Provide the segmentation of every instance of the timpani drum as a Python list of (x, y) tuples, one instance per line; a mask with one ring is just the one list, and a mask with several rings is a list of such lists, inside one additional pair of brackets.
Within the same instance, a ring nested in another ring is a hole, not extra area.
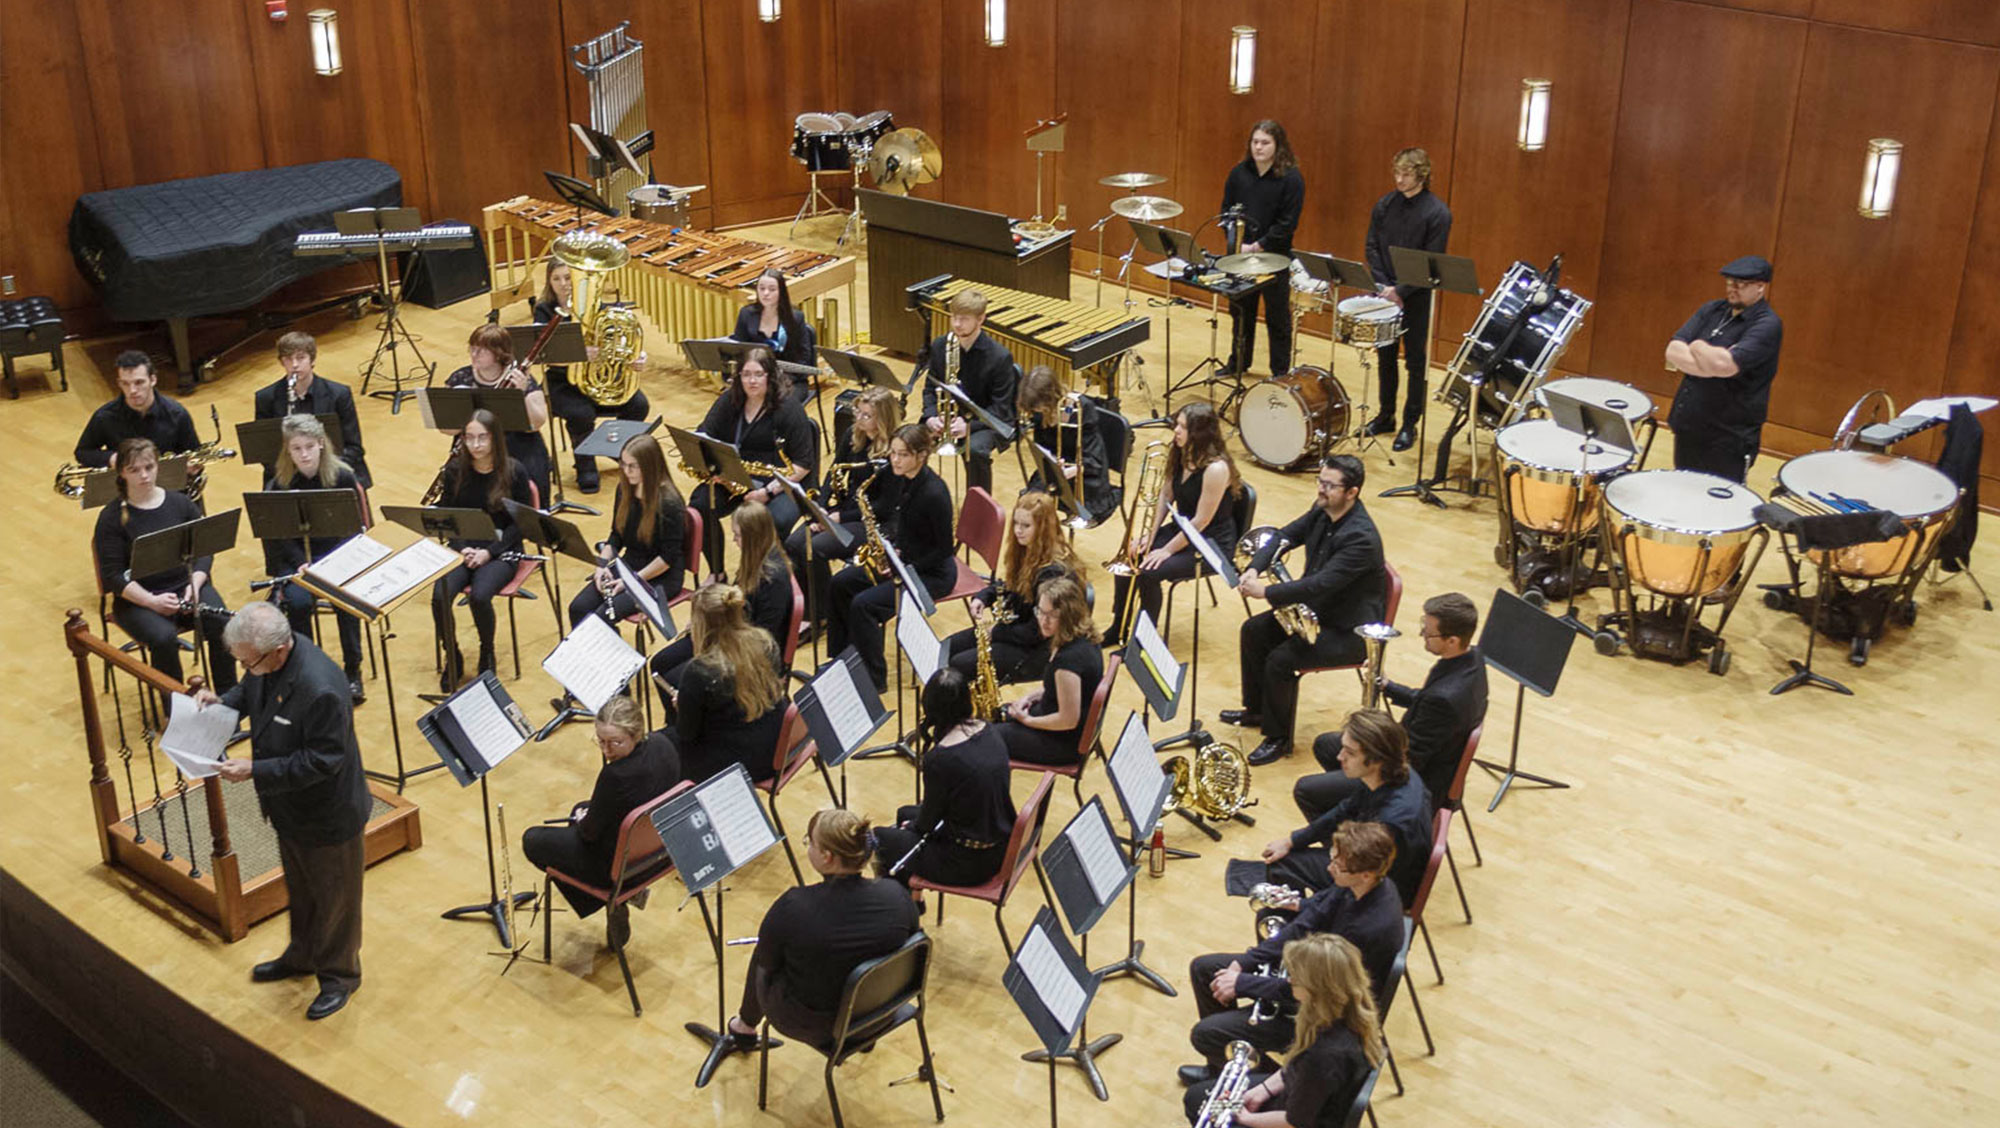
[(1402, 332), (1401, 307), (1387, 298), (1360, 295), (1342, 300), (1337, 306), (1339, 338), (1341, 342), (1359, 347), (1382, 347), (1393, 343)]
[(1624, 475), (1602, 487), (1603, 504), (1614, 525), (1614, 547), (1631, 582), (1657, 594), (1674, 597), (1704, 597), (1720, 592), (1734, 577), (1760, 525), (1753, 512), (1763, 499), (1743, 485), (1715, 475), (1686, 470), (1653, 470)]
[(1346, 391), (1326, 369), (1303, 365), (1280, 377), (1266, 380), (1249, 389), (1240, 403), (1238, 420), (1241, 437), (1252, 458), (1264, 466), (1281, 470), (1296, 469), (1321, 456), (1348, 431), (1351, 410)]
[(1636, 453), (1624, 453), (1566, 430), (1551, 419), (1536, 419), (1514, 423), (1496, 432), (1496, 440), (1506, 505), (1515, 525), (1540, 533), (1579, 534), (1593, 529), (1598, 521), (1598, 483), (1607, 473), (1628, 469), (1637, 458)]
[(1545, 392), (1553, 392), (1598, 405), (1622, 415), (1634, 429), (1653, 415), (1655, 410), (1652, 399), (1643, 392), (1627, 384), (1595, 377), (1565, 377), (1543, 383), (1533, 392), (1536, 404), (1546, 410)]
[[(1892, 579), (1928, 562), (1926, 549), (1953, 515), (1960, 491), (1950, 478), (1936, 468), (1908, 458), (1851, 450), (1827, 450), (1798, 456), (1785, 463), (1778, 472), (1778, 484), (1789, 493), (1826, 503), (1835, 497), (1894, 512), (1904, 520), (1905, 532), (1899, 537), (1832, 550), (1830, 572), (1839, 577), (1865, 580)], [(1817, 564), (1821, 553), (1814, 551), (1805, 555)]]

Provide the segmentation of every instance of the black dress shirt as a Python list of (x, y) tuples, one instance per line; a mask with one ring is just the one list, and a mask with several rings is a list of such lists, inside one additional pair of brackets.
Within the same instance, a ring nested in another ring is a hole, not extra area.
[(767, 336), (761, 332), (762, 307), (755, 302), (741, 309), (730, 337), (739, 342), (759, 344), (769, 347), (779, 361), (803, 365), (815, 365), (815, 336), (810, 326), (795, 308), (792, 325), (781, 323), (775, 335)]
[(1384, 784), (1381, 788), (1358, 791), (1289, 837), (1294, 848), (1316, 845), (1330, 845), (1335, 831), (1347, 821), (1381, 822), (1390, 832), (1397, 850), (1388, 875), (1408, 905), (1421, 883), (1430, 855), (1433, 805), (1421, 777), (1413, 771), (1401, 785)]
[(1304, 191), (1303, 178), (1296, 167), (1280, 172), (1274, 166), (1260, 176), (1253, 160), (1246, 158), (1232, 169), (1225, 182), (1221, 211), (1226, 213), (1232, 205), (1242, 204), (1246, 223), (1243, 243), (1258, 242), (1265, 252), (1289, 255), (1302, 210)]
[(879, 504), (871, 492), (871, 501), (880, 534), (893, 545), (906, 566), (927, 582), (948, 583), (955, 574), (952, 518), (953, 504), (948, 486), (935, 471), (926, 466), (910, 479), (886, 470), (880, 477), (889, 483)]
[(246, 674), (236, 686), (220, 696), (222, 703), (243, 713), (249, 722), (252, 751), (252, 782), (262, 808), (279, 835), (306, 847), (334, 845), (349, 840), (364, 830), (372, 808), (353, 725), (348, 682), (340, 667), (303, 635), (295, 633), (285, 665), (270, 674)]
[(736, 446), (740, 458), (778, 467), (785, 465), (780, 450), (794, 464), (808, 470), (804, 482), (811, 483), (818, 465), (818, 454), (813, 425), (794, 399), (788, 398), (775, 402), (768, 394), (763, 408), (755, 418), (745, 421), (733, 395), (726, 391), (715, 400), (699, 429), (700, 433), (714, 440)]
[(1000, 845), (1009, 841), (1017, 812), (1010, 793), (1011, 773), (1006, 746), (994, 725), (988, 724), (959, 744), (934, 747), (923, 757), (924, 800), (911, 826), (920, 833), (928, 832), (942, 820), (944, 825), (939, 837)]
[(1042, 695), (1028, 714), (1035, 716), (1045, 716), (1059, 711), (1060, 701), (1056, 681), (1057, 673), (1068, 672), (1078, 676), (1080, 683), (1079, 713), (1076, 724), (1068, 730), (1037, 730), (1057, 736), (1080, 737), (1095, 694), (1104, 674), (1103, 651), (1101, 645), (1087, 637), (1078, 637), (1058, 648), (1045, 669), (1042, 681)]
[(1360, 1040), (1344, 1023), (1336, 1019), (1319, 1033), (1305, 1049), (1288, 1060), (1282, 1070), (1282, 1093), (1277, 1103), (1282, 1103), (1287, 1123), (1305, 1128), (1342, 1128), (1371, 1068)]
[[(971, 347), (960, 351), (957, 384), (966, 397), (999, 420), (1011, 426), (1016, 422), (1015, 401), (1018, 377), (1014, 359), (1008, 349), (990, 334), (981, 331)], [(926, 345), (917, 358), (916, 370), (927, 375), (922, 396), (922, 418), (938, 417), (937, 398), (940, 394), (935, 385), (945, 379), (946, 336), (939, 336)], [(984, 422), (975, 415), (961, 410), (966, 419), (968, 431), (986, 429)]]
[[(469, 547), (484, 548), (495, 554), (519, 549), (523, 534), (504, 505), (489, 505), (489, 493), (494, 474), (470, 469), (469, 465), (460, 475), (447, 466), (444, 492), (439, 502), (440, 507), (486, 510), (492, 516), (499, 538), (488, 543), (455, 539), (448, 543), (454, 550)], [(506, 496), (524, 505), (531, 504), (532, 490), (525, 468), (518, 462), (510, 462), (512, 476)]]
[(291, 412), (287, 410), (290, 400), (287, 393), (286, 378), (281, 378), (255, 393), (254, 414), (255, 419), (281, 418), (287, 414), (333, 415), (337, 418), (341, 433), (340, 457), (354, 470), (356, 477), (363, 486), (372, 487), (372, 479), (366, 466), (361, 430), (351, 389), (345, 385), (316, 374), (305, 395), (299, 397)]
[[(263, 542), (266, 576), (277, 577), (291, 574), (305, 565), (307, 558), (303, 538), (272, 538)], [(334, 487), (323, 486), (317, 478), (306, 478), (296, 474), (286, 483), (273, 478), (268, 480), (263, 488), (268, 491), (313, 490), (332, 488), (355, 489), (357, 475), (351, 470), (344, 470), (337, 477)], [(346, 537), (312, 537), (311, 555), (316, 561), (341, 546)]]
[(747, 595), (747, 617), (750, 623), (767, 631), (782, 651), (793, 608), (793, 588), (790, 558), (782, 547), (774, 547), (762, 562), (756, 586)]
[[(1306, 899), (1300, 910), (1279, 932), (1236, 958), (1241, 967), (1235, 990), (1243, 997), (1291, 1004), (1296, 1002), (1288, 980), (1275, 974), (1280, 968), (1285, 944), (1319, 932), (1337, 935), (1353, 944), (1363, 961), (1378, 1003), (1385, 999), (1395, 958), (1401, 952), (1404, 936), (1403, 910), (1397, 887), (1392, 879), (1379, 882), (1361, 898), (1334, 884)], [(1254, 969), (1268, 963), (1273, 975), (1257, 974)]]
[(684, 587), (686, 506), (678, 491), (663, 491), (659, 497), (654, 529), (644, 531), (639, 527), (643, 517), (643, 504), (635, 497), (622, 524), (615, 521), (605, 543), (613, 555), (623, 560), (635, 576), (655, 559), (665, 561), (668, 570), (651, 582), (664, 589), (668, 599), (678, 595)]
[[(505, 431), (505, 437), (510, 455), (516, 462), (546, 468), (548, 464), (548, 452), (545, 439), (539, 430), (532, 429), (524, 431)], [(453, 371), (444, 383), (447, 387), (476, 389), (490, 391), (499, 390), (498, 386), (483, 385), (479, 381), (469, 365)], [(527, 379), (525, 391), (530, 394), (542, 388), (540, 384), (531, 374)]]
[(120, 396), (94, 410), (74, 449), (74, 461), (86, 466), (102, 468), (109, 466), (119, 444), (127, 438), (146, 438), (152, 440), (161, 455), (195, 450), (201, 445), (191, 415), (180, 403), (156, 393), (153, 405), (144, 413), (133, 411)]
[(585, 880), (609, 880), (621, 824), (634, 809), (672, 789), (681, 778), (680, 759), (674, 743), (664, 734), (655, 732), (644, 737), (630, 753), (601, 767), (584, 815), (574, 823), (573, 829), (592, 862), (594, 873), (573, 875)]
[[(683, 675), (676, 707), (676, 741), (681, 753), (683, 777), (698, 784), (734, 763), (742, 763), (755, 783), (775, 777), (775, 752), (789, 701), (781, 695), (773, 706), (757, 718), (747, 718), (734, 695), (734, 677), (713, 655), (703, 655), (690, 662)], [(779, 654), (774, 644), (769, 656), (774, 669), (779, 667)]]
[(1767, 416), (1770, 388), (1776, 374), (1782, 340), (1782, 321), (1763, 299), (1735, 314), (1727, 301), (1718, 299), (1704, 304), (1672, 337), (1682, 342), (1702, 341), (1728, 350), (1738, 367), (1737, 375), (1725, 378), (1683, 375), (1670, 410), (1668, 425), (1677, 435), (1690, 434), (1726, 435), (1747, 444), (1758, 443)]
[[(129, 576), (131, 547), (141, 536), (201, 518), (203, 513), (182, 492), (166, 491), (163, 503), (151, 509), (140, 509), (116, 500), (102, 508), (96, 523), (93, 541), (101, 583), (106, 592), (116, 594), (132, 579), (149, 592), (158, 593), (177, 591), (186, 587), (190, 578), (190, 568), (182, 566), (148, 576)], [(192, 561), (193, 569), (212, 574), (213, 556), (201, 556)]]
[(796, 1005), (830, 1016), (837, 1008), (849, 974), (863, 962), (892, 953), (919, 929), (917, 908), (904, 887), (893, 880), (834, 874), (815, 884), (786, 889), (771, 906), (760, 925), (753, 961)]
[[(1379, 534), (1363, 504), (1358, 501), (1336, 524), (1317, 504), (1281, 531), (1287, 544), (1305, 546), (1305, 569), (1296, 579), (1269, 585), (1265, 597), (1273, 607), (1305, 603), (1317, 616), (1322, 637), (1329, 631), (1347, 634), (1357, 625), (1382, 621), (1386, 614), (1388, 582)], [(1252, 559), (1253, 571), (1269, 568), (1273, 546), (1267, 546)]]
[(1032, 590), (1023, 594), (997, 582), (990, 584), (979, 594), (978, 599), (997, 612), (1010, 612), (1008, 621), (994, 625), (991, 637), (994, 642), (1005, 642), (1025, 649), (1046, 650), (1046, 640), (1041, 636), (1034, 612), (1043, 586), (1057, 579), (1079, 580), (1077, 572), (1067, 564), (1053, 562), (1040, 567), (1032, 578)]
[(1421, 775), (1434, 804), (1441, 804), (1448, 795), (1461, 755), (1473, 729), (1483, 722), (1488, 703), (1488, 677), (1484, 661), (1476, 647), (1457, 657), (1441, 659), (1432, 665), (1421, 688), (1415, 689), (1392, 682), (1385, 685), (1384, 697), (1405, 710), (1401, 722), (1409, 739), (1409, 758), (1413, 772)]
[[(1099, 409), (1088, 397), (1080, 400), (1082, 407), (1082, 428), (1061, 422), (1050, 424), (1041, 423), (1037, 415), (1033, 431), (1033, 440), (1038, 446), (1063, 460), (1081, 467), (1077, 477), (1071, 481), (1076, 486), (1086, 514), (1094, 521), (1103, 520), (1116, 506), (1108, 475), (1108, 456), (1099, 421)], [(1042, 488), (1059, 498), (1063, 497), (1063, 486), (1044, 480), (1057, 471), (1038, 455), (1034, 460), (1037, 466), (1028, 485), (1029, 489)], [(1079, 433), (1081, 450), (1079, 458)]]
[[(1401, 191), (1391, 191), (1379, 199), (1372, 210), (1366, 241), (1366, 259), (1377, 285), (1391, 285), (1397, 280), (1389, 248), (1402, 247), (1436, 253), (1446, 252), (1452, 220), (1451, 211), (1440, 198), (1424, 188), (1413, 197), (1405, 197)], [(1396, 285), (1397, 294), (1407, 301), (1414, 295), (1429, 291), (1419, 286)]]

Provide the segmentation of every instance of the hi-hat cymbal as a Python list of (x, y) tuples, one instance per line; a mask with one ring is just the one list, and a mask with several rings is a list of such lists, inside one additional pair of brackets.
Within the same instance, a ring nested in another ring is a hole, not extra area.
[(1269, 252), (1230, 255), (1217, 260), (1214, 265), (1217, 270), (1233, 275), (1248, 276), (1281, 272), (1289, 269), (1290, 260), (1288, 256)]
[(1175, 201), (1157, 196), (1136, 195), (1121, 198), (1112, 202), (1111, 211), (1126, 218), (1144, 221), (1158, 221), (1172, 218), (1183, 213), (1183, 206)]
[(1168, 178), (1155, 174), (1140, 172), (1129, 172), (1102, 177), (1099, 181), (1100, 185), (1129, 190), (1143, 188), (1165, 183)]

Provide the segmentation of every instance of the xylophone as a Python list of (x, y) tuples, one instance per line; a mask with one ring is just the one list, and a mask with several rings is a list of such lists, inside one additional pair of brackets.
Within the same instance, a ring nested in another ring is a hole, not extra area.
[(1024, 372), (1041, 363), (1050, 366), (1068, 389), (1077, 390), (1077, 380), (1100, 380), (1106, 397), (1116, 396), (1116, 359), (1150, 336), (1150, 317), (1135, 317), (1118, 307), (1106, 308), (944, 275), (908, 287), (909, 308), (926, 313), (932, 339), (948, 330), (948, 302), (959, 292), (973, 288), (983, 293), (989, 302), (984, 329), (1005, 343)]
[[(792, 301), (813, 324), (822, 343), (832, 343), (838, 303), (826, 295), (848, 286), (849, 337), (855, 336), (853, 286), (856, 276), (856, 259), (762, 242), (724, 233), (688, 229), (640, 219), (589, 216), (586, 225), (627, 245), (632, 255), (627, 265), (609, 275), (621, 301), (634, 302), (665, 340), (726, 336), (733, 330), (739, 309), (751, 299), (754, 280), (772, 266), (784, 272)], [(493, 268), (492, 308), (533, 299), (543, 279), (539, 269), (551, 241), (576, 225), (576, 208), (524, 196), (486, 207), (484, 215)]]

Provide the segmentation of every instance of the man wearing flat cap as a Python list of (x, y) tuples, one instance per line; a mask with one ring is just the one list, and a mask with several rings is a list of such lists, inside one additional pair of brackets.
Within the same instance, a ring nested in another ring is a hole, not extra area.
[(1772, 273), (1771, 263), (1760, 255), (1737, 258), (1722, 269), (1725, 297), (1702, 305), (1666, 345), (1666, 364), (1684, 374), (1670, 410), (1669, 425), (1674, 434), (1674, 468), (1705, 472), (1742, 483), (1758, 451), (1782, 339), (1782, 323), (1765, 299)]

